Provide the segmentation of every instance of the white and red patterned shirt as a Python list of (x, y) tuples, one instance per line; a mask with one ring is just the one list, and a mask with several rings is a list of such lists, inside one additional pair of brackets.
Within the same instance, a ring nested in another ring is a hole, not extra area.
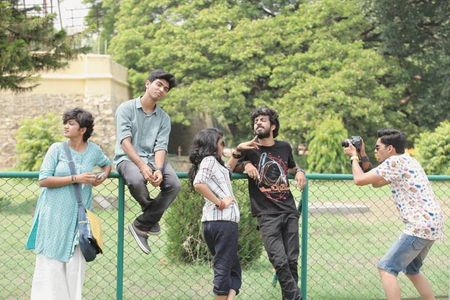
[(443, 235), (444, 216), (440, 206), (431, 187), (431, 185), (421, 165), (413, 158), (406, 154), (395, 155), (388, 158), (375, 169), (376, 174), (382, 177), (390, 183), (392, 194), (401, 217), (406, 226), (404, 232), (409, 235), (416, 236), (424, 239), (433, 240), (441, 239)]

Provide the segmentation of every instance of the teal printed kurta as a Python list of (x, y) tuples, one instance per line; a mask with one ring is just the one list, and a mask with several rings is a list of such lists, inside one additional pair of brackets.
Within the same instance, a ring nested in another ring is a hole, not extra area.
[[(78, 206), (73, 185), (67, 185), (62, 187), (52, 188), (42, 188), (38, 199), (31, 229), (26, 245), (26, 249), (34, 249), (35, 253), (64, 262), (68, 262), (73, 253), (74, 247), (78, 243), (76, 231)], [(64, 149), (62, 142), (51, 145), (44, 158), (39, 175), (39, 181), (51, 176), (70, 176), (71, 174), (67, 158)], [(89, 141), (86, 149), (82, 152), (78, 152), (70, 148), (71, 153), (74, 161), (77, 174), (79, 174), (92, 171), (95, 166), (103, 167), (112, 164), (98, 145)], [(92, 186), (83, 184), (81, 190), (83, 205), (87, 208), (92, 208)]]

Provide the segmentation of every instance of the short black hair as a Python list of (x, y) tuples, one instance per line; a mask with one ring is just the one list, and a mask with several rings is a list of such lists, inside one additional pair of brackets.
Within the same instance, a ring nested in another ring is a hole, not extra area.
[(91, 136), (93, 132), (94, 124), (94, 118), (91, 113), (81, 108), (76, 108), (72, 109), (65, 112), (64, 113), (62, 118), (63, 120), (63, 124), (65, 124), (70, 120), (74, 120), (79, 124), (80, 128), (86, 128), (86, 130), (84, 134), (83, 135), (83, 141), (86, 142)]
[(152, 71), (148, 78), (149, 81), (152, 82), (157, 79), (162, 79), (166, 80), (169, 84), (169, 90), (176, 86), (177, 84), (175, 77), (175, 76), (161, 69), (157, 69), (153, 71)]
[(275, 128), (273, 132), (273, 136), (275, 139), (278, 135), (280, 125), (277, 112), (267, 107), (259, 107), (252, 112), (251, 117), (251, 125), (252, 131), (254, 128), (254, 122), (257, 117), (262, 115), (264, 116), (268, 116), (270, 121), (270, 125), (275, 125)]
[(382, 129), (377, 131), (377, 136), (384, 145), (392, 145), (395, 149), (397, 154), (404, 154), (405, 152), (406, 139), (406, 135), (402, 132), (396, 129), (388, 128), (384, 129)]

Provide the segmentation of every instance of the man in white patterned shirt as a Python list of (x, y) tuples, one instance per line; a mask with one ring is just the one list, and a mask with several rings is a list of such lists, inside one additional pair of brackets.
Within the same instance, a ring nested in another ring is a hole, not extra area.
[(356, 148), (351, 143), (344, 150), (351, 158), (354, 180), (357, 185), (373, 184), (374, 188), (390, 184), (396, 205), (402, 219), (406, 226), (400, 237), (392, 246), (379, 262), (378, 267), (383, 287), (388, 300), (401, 300), (400, 287), (397, 280), (398, 272), (403, 271), (411, 281), (423, 299), (435, 299), (430, 284), (420, 270), (424, 260), (434, 241), (443, 237), (443, 214), (426, 175), (423, 169), (415, 159), (405, 154), (405, 147), (406, 139), (405, 134), (395, 129), (385, 129), (377, 131), (378, 138), (375, 148), (375, 156), (381, 164), (367, 173), (363, 172), (360, 166)]

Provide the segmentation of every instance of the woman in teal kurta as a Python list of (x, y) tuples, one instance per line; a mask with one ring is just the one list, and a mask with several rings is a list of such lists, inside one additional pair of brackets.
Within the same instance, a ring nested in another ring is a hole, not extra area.
[[(82, 202), (86, 208), (92, 208), (92, 187), (101, 184), (107, 177), (111, 169), (111, 163), (98, 145), (88, 140), (93, 131), (93, 118), (90, 113), (82, 109), (76, 108), (63, 114), (64, 135), (68, 140), (69, 146), (76, 168), (76, 175), (71, 175), (67, 157), (63, 148), (64, 142), (52, 144), (46, 154), (39, 173), (39, 183), (42, 188), (37, 204), (33, 220), (33, 225), (26, 244), (27, 249), (33, 249), (37, 255), (35, 271), (33, 279), (31, 299), (81, 299), (81, 290), (84, 277), (85, 261), (78, 247), (77, 226), (77, 218), (78, 206), (73, 183), (81, 183)], [(91, 172), (96, 166), (101, 167), (104, 172), (100, 177)]]

